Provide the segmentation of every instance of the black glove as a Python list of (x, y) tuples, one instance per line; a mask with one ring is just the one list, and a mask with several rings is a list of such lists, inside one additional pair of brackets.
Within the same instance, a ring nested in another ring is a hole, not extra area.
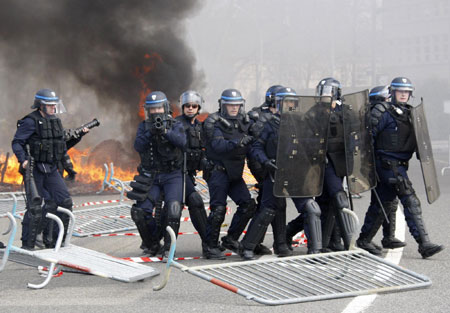
[(243, 147), (249, 144), (254, 141), (252, 140), (255, 139), (251, 136), (247, 135), (245, 135), (239, 142), (238, 146)]
[(74, 168), (68, 168), (64, 170), (69, 174), (65, 177), (65, 181), (73, 181), (75, 179), (75, 175), (78, 173), (72, 169)]
[(275, 170), (279, 169), (278, 168), (275, 163), (276, 161), (274, 159), (271, 159), (267, 160), (264, 164), (265, 168), (272, 171)]

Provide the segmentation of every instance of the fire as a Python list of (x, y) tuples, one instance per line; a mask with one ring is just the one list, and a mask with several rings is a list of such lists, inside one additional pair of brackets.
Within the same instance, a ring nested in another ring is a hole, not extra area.
[(0, 162), (1, 168), (0, 175), (1, 183), (5, 183), (15, 185), (19, 185), (21, 184), (23, 179), (22, 175), (18, 172), (20, 164), (19, 163), (16, 158), (13, 154), (9, 154), (9, 156), (6, 169), (4, 168), (7, 157), (6, 153), (0, 153)]
[[(74, 147), (68, 151), (74, 166), (74, 169), (77, 173), (75, 180), (76, 182), (84, 184), (93, 184), (100, 185), (105, 176), (105, 169), (97, 164), (92, 164), (87, 161), (90, 155), (91, 149), (89, 148), (82, 150), (78, 150)], [(6, 160), (6, 153), (0, 152), (0, 175), (1, 183), (5, 184), (18, 185), (22, 184), (23, 176), (18, 172), (19, 164), (16, 157), (10, 153), (8, 160), (6, 169), (3, 171)], [(121, 180), (126, 181), (132, 180), (136, 172), (134, 171), (123, 169), (116, 165), (114, 166), (114, 177)]]
[[(68, 152), (74, 166), (74, 169), (77, 173), (76, 177), (76, 181), (83, 183), (90, 184), (100, 184), (103, 180), (105, 176), (105, 171), (104, 167), (100, 167), (96, 164), (89, 163), (88, 161), (89, 155), (90, 157), (91, 147), (83, 150), (78, 150), (75, 148), (71, 148)], [(133, 179), (135, 172), (122, 169), (116, 165), (114, 168), (114, 178), (124, 181), (129, 181)]]

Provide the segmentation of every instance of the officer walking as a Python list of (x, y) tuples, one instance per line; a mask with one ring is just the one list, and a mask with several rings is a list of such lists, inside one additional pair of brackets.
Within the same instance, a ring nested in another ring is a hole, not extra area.
[[(382, 244), (383, 248), (393, 249), (406, 246), (406, 243), (396, 238), (395, 239), (396, 221), (396, 213), (398, 205), (398, 199), (396, 198), (392, 201), (383, 203), (383, 206), (387, 206), (387, 211), (389, 211), (388, 220), (383, 219), (383, 235)], [(389, 86), (378, 86), (371, 89), (369, 95), (369, 101), (372, 109), (375, 107), (377, 103), (381, 103), (388, 102), (390, 97), (389, 90)], [(371, 200), (368, 211), (369, 210), (375, 210), (375, 212), (380, 212), (378, 201), (375, 194), (375, 191), (371, 190)], [(376, 255), (381, 255), (381, 247), (372, 242), (366, 245), (365, 249)], [(366, 218), (372, 218), (373, 214), (368, 214)], [(378, 208), (374, 209), (374, 206)]]
[[(376, 190), (388, 215), (392, 207), (391, 203), (398, 197), (404, 208), (405, 217), (411, 234), (419, 245), (418, 251), (424, 259), (444, 250), (443, 245), (438, 245), (431, 242), (423, 220), (420, 201), (417, 196), (407, 173), (408, 163), (417, 147), (413, 126), (411, 122), (411, 112), (412, 108), (408, 103), (413, 94), (414, 87), (409, 79), (405, 77), (398, 77), (392, 80), (389, 89), (391, 96), (391, 102), (379, 102), (371, 110), (372, 133), (374, 140), (376, 163), (376, 169), (379, 180)], [(357, 243), (359, 247), (375, 254), (379, 254), (371, 241), (380, 227), (384, 218), (380, 207), (371, 204), (368, 210)]]
[[(275, 197), (273, 191), (274, 183), (273, 179), (275, 170), (277, 170), (276, 161), (277, 148), (279, 136), (278, 133), (280, 125), (280, 108), (281, 102), (285, 96), (296, 95), (295, 91), (291, 88), (285, 87), (277, 89), (273, 104), (269, 107), (274, 117), (268, 120), (264, 123), (263, 130), (257, 141), (252, 144), (251, 155), (267, 168), (267, 173), (264, 179), (261, 205), (250, 223), (246, 234), (241, 242), (242, 246), (240, 253), (241, 257), (245, 260), (250, 260), (254, 259), (254, 249), (264, 235), (269, 224), (278, 216), (284, 222), (279, 225), (273, 227), (275, 253), (282, 257), (292, 255), (292, 251), (288, 247), (286, 241), (286, 202), (285, 198)], [(320, 209), (312, 198), (292, 198), (296, 207), (299, 212), (305, 212), (307, 216), (306, 234), (308, 238), (308, 253), (320, 253), (321, 245), (320, 216)]]
[(200, 112), (203, 100), (200, 94), (192, 89), (183, 93), (180, 97), (180, 102), (182, 110), (182, 114), (175, 119), (182, 123), (185, 132), (187, 141), (184, 152), (186, 166), (183, 170), (184, 180), (184, 191), (185, 202), (188, 207), (190, 216), (194, 227), (197, 231), (202, 241), (202, 248), (203, 254), (206, 258), (207, 248), (206, 230), (207, 218), (204, 204), (201, 196), (195, 189), (195, 178), (197, 170), (201, 170), (205, 162), (207, 162), (204, 147), (204, 137), (202, 123), (195, 119)]
[(253, 138), (249, 133), (252, 122), (244, 110), (245, 100), (237, 89), (227, 89), (222, 92), (219, 102), (219, 111), (210, 115), (204, 122), (204, 127), (207, 141), (206, 146), (207, 157), (210, 162), (209, 175), (207, 179), (210, 196), (210, 206), (211, 212), (208, 218), (207, 230), (208, 246), (207, 259), (224, 259), (225, 257), (219, 246), (220, 228), (225, 218), (227, 199), (228, 195), (239, 207), (234, 215), (227, 235), (222, 238), (222, 246), (238, 253), (239, 245), (238, 240), (256, 210), (256, 203), (252, 198), (242, 177), (246, 156)]
[[(275, 116), (269, 108), (275, 106), (275, 97), (276, 91), (283, 87), (280, 85), (273, 85), (267, 89), (265, 96), (265, 102), (259, 106), (253, 108), (247, 113), (254, 122), (251, 131), (257, 141), (264, 128), (265, 123), (273, 119), (278, 120), (279, 123), (279, 117)], [(264, 180), (267, 174), (267, 170), (264, 165), (259, 162), (256, 158), (249, 158), (247, 161), (247, 165), (253, 176), (257, 181), (256, 187), (258, 191), (258, 195), (256, 199), (257, 207), (258, 211), (261, 207), (261, 202), (263, 191)], [(284, 212), (277, 211), (272, 222), (272, 227), (274, 230), (274, 236), (277, 237), (275, 229), (283, 228), (284, 229), (286, 225), (286, 216), (279, 215)], [(264, 241), (264, 235), (254, 249), (254, 255), (268, 255), (272, 254), (272, 251), (261, 243)], [(274, 240), (274, 249), (275, 253), (279, 252), (277, 244), (285, 242), (284, 238), (283, 240)]]
[[(131, 183), (132, 191), (128, 192), (127, 196), (136, 201), (131, 210), (131, 216), (137, 227), (145, 246), (150, 249), (150, 254), (157, 254), (159, 245), (156, 223), (152, 215), (153, 209), (159, 198), (161, 192), (164, 192), (165, 209), (167, 210), (167, 223), (178, 235), (182, 206), (182, 173), (183, 155), (182, 150), (186, 143), (186, 138), (182, 124), (171, 117), (169, 103), (165, 94), (160, 91), (154, 91), (147, 96), (144, 106), (146, 119), (139, 124), (134, 145), (135, 150), (139, 153), (141, 162), (138, 168), (139, 175), (135, 176), (135, 181)], [(170, 246), (170, 236), (165, 232), (164, 243), (161, 253), (163, 258), (167, 257)]]
[(59, 227), (50, 228), (51, 223), (46, 223), (45, 214), (49, 212), (57, 215), (61, 218), (66, 232), (69, 222), (69, 218), (66, 214), (56, 213), (58, 206), (71, 210), (73, 205), (72, 200), (62, 177), (57, 170), (57, 165), (67, 151), (61, 121), (56, 115), (66, 111), (64, 106), (55, 92), (49, 89), (40, 89), (35, 95), (34, 102), (31, 108), (37, 109), (20, 120), (11, 146), (20, 164), (21, 169), (25, 170), (30, 165), (29, 158), (33, 158), (36, 165), (33, 170), (34, 179), (39, 195), (44, 201), (44, 206), (35, 206), (31, 207), (28, 199), (26, 212), (22, 224), (22, 248), (32, 250), (35, 246), (37, 234), (44, 228), (44, 243), (47, 248), (55, 247)]

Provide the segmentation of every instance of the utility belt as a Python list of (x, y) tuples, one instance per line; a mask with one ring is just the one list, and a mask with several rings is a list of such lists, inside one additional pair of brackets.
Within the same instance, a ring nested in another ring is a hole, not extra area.
[(205, 169), (204, 167), (203, 172), (203, 177), (206, 181), (211, 177), (211, 173), (214, 171), (217, 171), (226, 172), (226, 168), (223, 166), (216, 164), (210, 160), (206, 163)]
[(150, 169), (142, 167), (141, 166), (141, 170), (143, 173), (147, 173), (146, 176), (150, 175), (154, 174), (152, 175), (163, 173), (168, 173), (172, 172), (176, 170), (181, 170), (181, 165), (178, 161), (174, 160), (169, 162), (165, 162), (161, 164), (154, 169)]
[(408, 178), (403, 176), (398, 169), (401, 165), (407, 169), (408, 169), (409, 163), (408, 161), (394, 160), (383, 159), (379, 157), (378, 158), (381, 162), (382, 168), (392, 170), (394, 177), (388, 179), (388, 183), (394, 188), (398, 196), (410, 195), (415, 193), (415, 192), (412, 186), (412, 182)]
[(392, 170), (396, 169), (400, 166), (406, 167), (407, 170), (409, 167), (409, 163), (408, 161), (394, 160), (384, 159), (380, 157), (377, 157), (378, 160), (380, 160), (382, 168), (387, 169), (392, 169)]

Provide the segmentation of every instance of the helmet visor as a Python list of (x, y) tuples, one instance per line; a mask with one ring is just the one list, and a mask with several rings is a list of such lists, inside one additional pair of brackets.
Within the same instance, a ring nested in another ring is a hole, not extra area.
[(328, 85), (318, 85), (316, 89), (316, 96), (328, 96), (332, 97), (336, 95), (337, 93), (337, 87), (332, 86)]
[(201, 96), (195, 93), (183, 93), (181, 97), (181, 104), (184, 105), (188, 103), (195, 103), (200, 106), (202, 102), (202, 100)]

